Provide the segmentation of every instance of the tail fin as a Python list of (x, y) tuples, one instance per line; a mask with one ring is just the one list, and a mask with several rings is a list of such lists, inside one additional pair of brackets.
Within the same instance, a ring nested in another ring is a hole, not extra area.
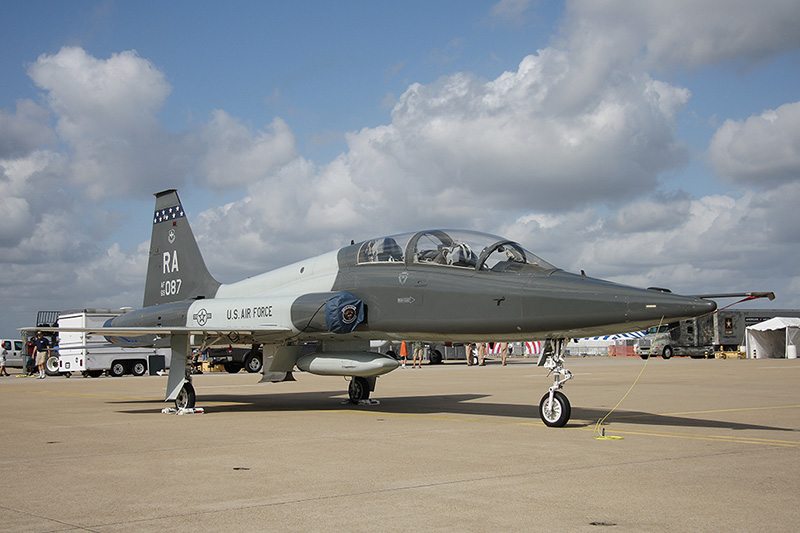
[(209, 273), (182, 207), (176, 190), (170, 189), (155, 194), (156, 200), (143, 304), (144, 307), (204, 297), (213, 298), (220, 284)]

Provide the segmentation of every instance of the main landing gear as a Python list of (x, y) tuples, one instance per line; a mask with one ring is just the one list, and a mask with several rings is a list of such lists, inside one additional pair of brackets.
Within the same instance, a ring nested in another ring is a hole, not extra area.
[(370, 393), (374, 388), (374, 377), (370, 379), (363, 377), (352, 377), (348, 389), (349, 398), (351, 403), (358, 404), (360, 401), (369, 399)]
[(187, 379), (177, 396), (175, 400), (175, 405), (178, 410), (185, 409), (190, 409), (195, 407), (196, 395), (192, 383)]
[(547, 368), (554, 376), (554, 383), (540, 401), (539, 410), (540, 417), (545, 424), (550, 427), (563, 427), (569, 420), (571, 413), (571, 407), (567, 398), (560, 390), (565, 382), (573, 378), (572, 373), (563, 367), (567, 339), (557, 339), (555, 349), (550, 353), (543, 353), (540, 357), (538, 365)]

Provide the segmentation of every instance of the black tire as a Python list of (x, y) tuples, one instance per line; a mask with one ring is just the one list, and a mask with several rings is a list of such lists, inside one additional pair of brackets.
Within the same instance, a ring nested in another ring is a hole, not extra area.
[(223, 363), (223, 368), (229, 373), (233, 373), (231, 374), (237, 373), (241, 370), (242, 366), (236, 363), (226, 362), (227, 363)]
[(118, 377), (122, 376), (125, 372), (125, 364), (120, 361), (113, 361), (108, 371), (109, 376)]
[(566, 396), (559, 391), (555, 391), (553, 395), (553, 408), (551, 409), (549, 405), (550, 401), (550, 396), (549, 392), (544, 395), (541, 400), (539, 406), (539, 414), (542, 421), (549, 427), (563, 427), (569, 420), (571, 413), (571, 406)]
[(251, 352), (245, 357), (244, 366), (248, 373), (257, 373), (261, 371), (263, 364), (261, 354)]
[(662, 354), (662, 358), (666, 360), (666, 359), (670, 359), (673, 355), (673, 350), (671, 346), (666, 346), (663, 351)]
[(193, 387), (191, 383), (185, 382), (174, 402), (177, 409), (190, 409), (195, 407), (196, 395)]
[(45, 363), (45, 371), (46, 375), (51, 376), (56, 376), (60, 374), (59, 365), (59, 357), (55, 355), (50, 355), (47, 359)]
[(143, 376), (147, 371), (147, 365), (145, 361), (141, 360), (138, 360), (133, 362), (131, 367), (131, 371), (134, 376)]
[(357, 404), (362, 400), (368, 399), (370, 395), (369, 383), (367, 379), (362, 377), (353, 377), (350, 383), (348, 390), (349, 398), (352, 403)]
[(430, 364), (442, 364), (443, 360), (443, 358), (442, 353), (437, 350), (435, 350), (429, 353), (429, 360)]

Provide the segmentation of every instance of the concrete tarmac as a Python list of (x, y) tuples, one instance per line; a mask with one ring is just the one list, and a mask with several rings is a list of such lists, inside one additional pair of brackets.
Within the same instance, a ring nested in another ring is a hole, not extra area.
[[(513, 359), (505, 368), (494, 360), (482, 368), (458, 362), (398, 370), (378, 379), (374, 406), (344, 404), (347, 383), (341, 378), (297, 374), (297, 382), (257, 385), (258, 375), (210, 373), (193, 377), (202, 414), (181, 416), (161, 414), (167, 377), (81, 378), (0, 378), (0, 530), (17, 532), (312, 531), (784, 531), (800, 529), (800, 360), (672, 360), (594, 357), (566, 359), (575, 376), (563, 389), (572, 403), (572, 418), (566, 428), (548, 428), (540, 421), (536, 407), (552, 380), (529, 359)], [(605, 440), (597, 439), (596, 423), (625, 398), (605, 421)]]

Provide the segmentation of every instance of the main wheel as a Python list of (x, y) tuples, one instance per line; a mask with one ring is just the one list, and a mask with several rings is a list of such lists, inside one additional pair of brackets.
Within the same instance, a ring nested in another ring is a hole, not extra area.
[(545, 424), (550, 427), (563, 427), (569, 420), (571, 412), (571, 406), (566, 396), (559, 391), (555, 391), (553, 395), (553, 400), (551, 406), (550, 396), (549, 392), (544, 395), (541, 400), (539, 406), (539, 411), (540, 417)]
[(194, 408), (196, 397), (194, 389), (191, 383), (185, 382), (174, 402), (177, 409), (187, 409)]
[(369, 383), (366, 378), (360, 377), (353, 377), (350, 383), (348, 390), (349, 398), (352, 403), (357, 404), (362, 400), (365, 400), (369, 398), (370, 392)]
[(662, 354), (662, 358), (666, 360), (671, 358), (673, 354), (673, 350), (671, 346), (666, 346), (663, 350)]
[(225, 362), (227, 363), (223, 363), (223, 366), (225, 370), (229, 373), (237, 373), (241, 370), (242, 366), (237, 363)]
[(432, 364), (441, 364), (443, 361), (443, 357), (441, 353), (437, 350), (433, 350), (429, 355), (429, 363)]
[(47, 359), (45, 363), (45, 371), (48, 376), (56, 376), (60, 374), (59, 363), (59, 357), (55, 355), (50, 355)]
[(261, 371), (263, 364), (261, 356), (258, 353), (250, 352), (246, 357), (244, 362), (247, 372), (252, 373), (257, 373)]
[(131, 368), (132, 374), (135, 376), (141, 376), (145, 374), (147, 370), (147, 366), (145, 362), (139, 360), (134, 362)]
[(119, 377), (123, 375), (125, 371), (125, 366), (122, 362), (118, 361), (114, 361), (108, 371), (108, 374), (113, 377)]

